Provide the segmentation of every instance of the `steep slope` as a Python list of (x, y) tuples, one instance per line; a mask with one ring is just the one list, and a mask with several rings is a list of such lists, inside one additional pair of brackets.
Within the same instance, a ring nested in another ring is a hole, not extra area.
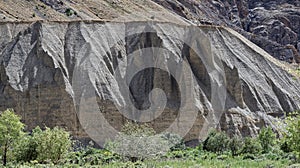
[(85, 22), (81, 21), (69, 22), (39, 22), (29, 23), (8, 23), (0, 25), (1, 38), (0, 63), (0, 109), (13, 108), (21, 115), (29, 130), (37, 125), (46, 126), (52, 126), (57, 125), (65, 127), (72, 132), (75, 137), (82, 138), (89, 136), (98, 142), (103, 143), (104, 139), (114, 135), (127, 119), (143, 122), (148, 122), (159, 132), (167, 130), (185, 136), (187, 140), (203, 138), (210, 127), (219, 127), (230, 134), (255, 135), (261, 126), (270, 125), (276, 129), (276, 117), (282, 117), (284, 113), (300, 109), (300, 81), (285, 71), (283, 65), (261, 49), (231, 29), (214, 26), (195, 26), (189, 25), (184, 21), (180, 24), (157, 22)]
[(293, 62), (300, 63), (300, 5), (300, 0), (266, 0), (262, 1), (250, 0), (242, 0), (238, 1), (226, 0), (145, 0), (141, 1), (137, 0), (83, 0), (68, 0), (66, 1), (60, 0), (0, 0), (0, 22), (15, 21), (30, 21), (45, 20), (54, 21), (89, 20), (117, 20), (121, 21), (128, 20), (150, 20), (174, 22), (181, 22), (179, 16), (184, 18), (195, 24), (210, 24), (227, 26), (237, 31), (262, 48), (275, 58), (289, 62)]
[(179, 21), (176, 16), (165, 9), (161, 6), (149, 0), (142, 1), (138, 0), (92, 0), (65, 0), (67, 1), (59, 0), (8, 0), (0, 0), (0, 22), (8, 22), (48, 20), (49, 21), (64, 21), (87, 20), (115, 20), (124, 21), (124, 19), (129, 20), (153, 20), (168, 21), (172, 20), (175, 21)]
[(152, 0), (155, 2), (185, 18), (190, 20), (197, 24), (202, 23), (206, 24), (223, 25), (230, 27), (242, 34), (250, 40), (265, 50), (271, 55), (278, 59), (290, 62), (295, 62), (300, 63), (300, 4), (300, 0), (266, 0), (262, 1), (252, 0), (240, 0), (238, 1), (226, 0)]

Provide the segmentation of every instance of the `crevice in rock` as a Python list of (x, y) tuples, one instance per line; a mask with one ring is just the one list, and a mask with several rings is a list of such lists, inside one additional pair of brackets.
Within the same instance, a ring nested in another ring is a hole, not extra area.
[(260, 111), (260, 105), (258, 101), (257, 100), (257, 95), (255, 95), (255, 93), (250, 90), (252, 89), (250, 89), (248, 84), (247, 83), (243, 81), (242, 86), (242, 91), (244, 99), (245, 97), (244, 101), (247, 106), (250, 110), (255, 112), (256, 111)]
[(227, 90), (229, 94), (235, 101), (239, 107), (244, 108), (245, 108), (245, 104), (244, 104), (242, 88), (239, 75), (238, 69), (235, 67), (233, 67), (233, 69), (230, 68), (224, 64), (223, 65), (225, 72), (226, 80), (226, 84)]
[(279, 101), (280, 104), (284, 111), (279, 113), (269, 114), (272, 115), (274, 117), (280, 117), (284, 115), (284, 113), (283, 112), (290, 112), (294, 111), (293, 105), (291, 104), (289, 96), (285, 93), (284, 92), (283, 90), (279, 89), (276, 85), (270, 78), (266, 77), (267, 80), (270, 85), (271, 85), (272, 89), (276, 96)]
[(184, 56), (187, 60), (196, 79), (198, 84), (199, 84), (207, 98), (208, 99), (210, 100), (211, 98), (211, 89), (210, 78), (204, 63), (202, 61), (192, 48), (191, 48), (186, 44), (184, 44), (182, 51), (183, 58)]
[(79, 23), (69, 23), (67, 29), (64, 39), (65, 43), (64, 44), (64, 58), (67, 70), (69, 75), (68, 77), (71, 82), (73, 79), (73, 74), (76, 61), (76, 54), (77, 56), (79, 52), (83, 45), (84, 45), (85, 41), (80, 29), (81, 29), (81, 27)]

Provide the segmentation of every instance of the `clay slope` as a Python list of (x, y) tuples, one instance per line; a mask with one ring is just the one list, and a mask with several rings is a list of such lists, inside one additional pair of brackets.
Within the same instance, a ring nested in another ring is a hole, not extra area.
[(46, 126), (52, 126), (57, 125), (65, 127), (72, 132), (74, 136), (82, 138), (89, 136), (101, 143), (105, 135), (110, 135), (120, 128), (127, 119), (148, 122), (158, 131), (171, 131), (185, 136), (187, 140), (203, 138), (210, 127), (219, 127), (230, 134), (249, 135), (255, 135), (261, 126), (270, 125), (276, 129), (275, 118), (284, 116), (284, 112), (291, 112), (300, 109), (300, 81), (285, 71), (282, 64), (274, 59), (264, 51), (231, 29), (212, 26), (201, 26), (183, 25), (159, 22), (35, 22), (33, 23), (13, 23), (1, 24), (0, 31), (5, 36), (1, 36), (0, 65), (0, 104), (1, 110), (8, 108), (14, 108), (21, 116), (30, 129), (37, 125)]

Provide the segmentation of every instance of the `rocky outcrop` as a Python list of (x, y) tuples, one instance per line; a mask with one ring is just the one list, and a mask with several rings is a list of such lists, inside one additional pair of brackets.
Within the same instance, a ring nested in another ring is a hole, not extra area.
[(300, 89), (299, 80), (288, 73), (283, 65), (264, 51), (231, 29), (214, 26), (202, 26), (182, 25), (154, 21), (149, 22), (60, 22), (9, 23), (0, 25), (0, 32), (6, 36), (1, 36), (0, 65), (0, 110), (13, 107), (30, 129), (37, 125), (45, 126), (53, 126), (57, 125), (65, 127), (72, 132), (75, 137), (90, 137), (100, 143), (107, 136), (111, 136), (128, 120), (147, 122), (159, 132), (166, 130), (180, 134), (188, 140), (203, 138), (210, 127), (218, 127), (228, 132), (228, 134), (255, 135), (261, 126), (270, 125), (276, 130), (276, 117), (282, 117), (284, 113), (300, 109)]
[(248, 0), (235, 1), (229, 0), (208, 0), (204, 1), (184, 0), (177, 0), (173, 1), (169, 0), (152, 0), (155, 2), (176, 13), (181, 16), (190, 20), (198, 24), (204, 24), (225, 25), (234, 29), (265, 50), (271, 55), (278, 59), (290, 62), (295, 62), (299, 63), (299, 49), (298, 44), (300, 40), (300, 34), (299, 30), (300, 24), (300, 1), (286, 0), (274, 1), (268, 0), (264, 1)]

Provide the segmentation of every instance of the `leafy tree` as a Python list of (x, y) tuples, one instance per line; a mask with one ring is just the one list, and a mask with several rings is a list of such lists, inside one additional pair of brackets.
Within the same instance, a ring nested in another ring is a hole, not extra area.
[(20, 117), (16, 115), (12, 109), (8, 109), (1, 113), (0, 120), (0, 146), (2, 150), (2, 155), (3, 165), (5, 166), (7, 162), (7, 154), (10, 149), (11, 151), (12, 144), (23, 134), (24, 124), (20, 121)]
[(265, 128), (265, 127), (261, 129), (259, 134), (258, 137), (259, 140), (262, 148), (263, 149), (263, 153), (267, 153), (271, 151), (272, 148), (275, 144), (276, 136), (275, 134), (270, 127)]
[(37, 161), (41, 162), (52, 161), (53, 163), (57, 163), (62, 159), (63, 159), (68, 152), (70, 150), (71, 146), (70, 134), (63, 129), (61, 128), (56, 127), (52, 129), (48, 128), (47, 127), (44, 131), (40, 131), (38, 127), (33, 135), (34, 140), (37, 144), (36, 153), (37, 151)]
[(255, 138), (246, 137), (244, 140), (244, 145), (242, 149), (242, 153), (247, 154), (247, 153), (250, 154), (257, 154), (261, 153), (262, 149), (261, 145), (257, 139)]
[(225, 133), (224, 132), (220, 132), (215, 129), (211, 129), (213, 130), (210, 130), (208, 136), (204, 142), (203, 147), (205, 150), (218, 153), (221, 153), (228, 150), (229, 139)]

